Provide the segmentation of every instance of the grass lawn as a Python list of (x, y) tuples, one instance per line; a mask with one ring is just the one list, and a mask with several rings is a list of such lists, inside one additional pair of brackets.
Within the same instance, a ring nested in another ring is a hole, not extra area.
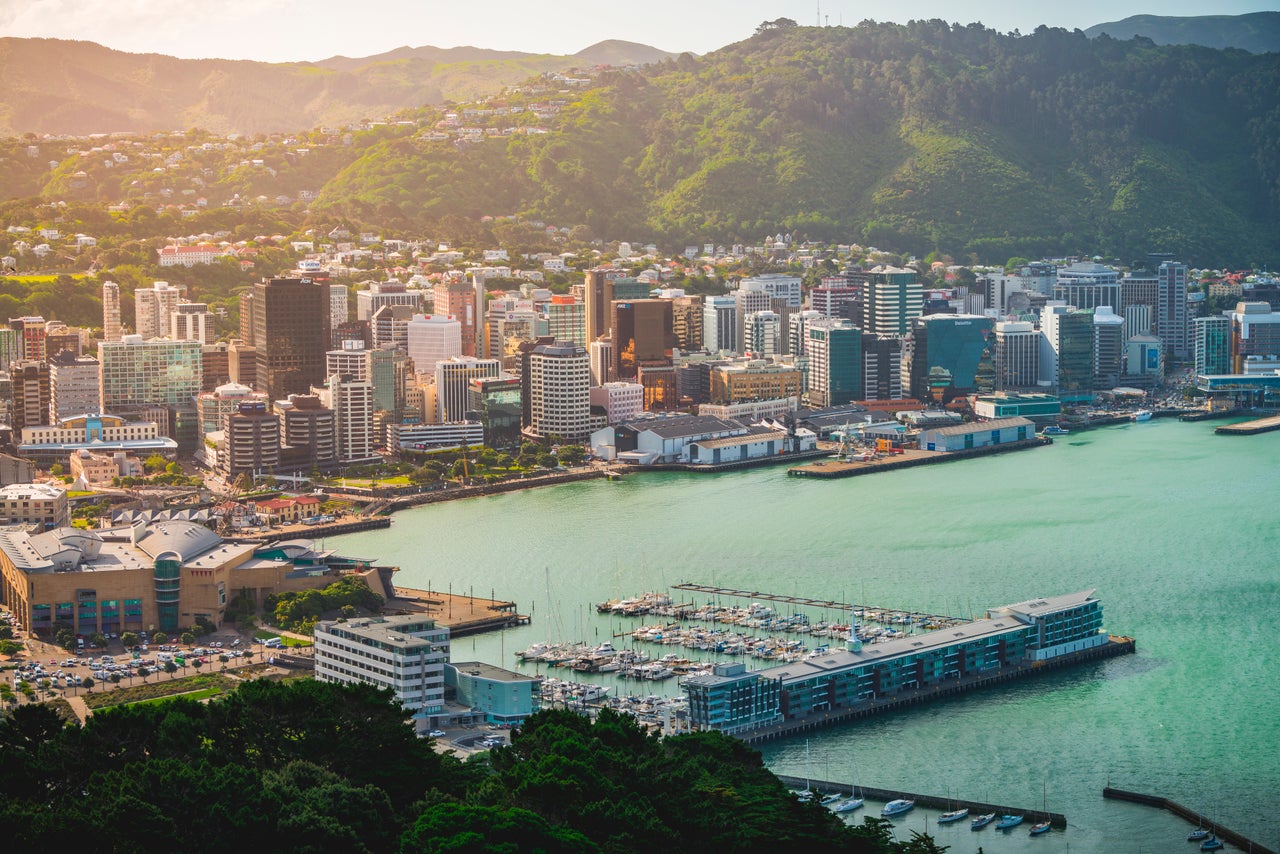
[(171, 698), (176, 695), (202, 695), (196, 699), (229, 692), (240, 683), (221, 673), (194, 674), (194, 676), (101, 691), (96, 691), (80, 694), (90, 709), (97, 709), (158, 699)]
[(134, 706), (150, 704), (157, 704), (167, 702), (177, 698), (183, 698), (198, 701), (211, 697), (218, 696), (224, 693), (222, 690), (213, 688), (206, 688), (193, 691), (128, 703), (120, 705)]

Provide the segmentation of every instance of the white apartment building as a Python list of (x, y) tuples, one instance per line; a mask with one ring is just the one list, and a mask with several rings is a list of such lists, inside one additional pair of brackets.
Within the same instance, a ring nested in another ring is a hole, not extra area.
[(152, 288), (139, 288), (135, 290), (135, 332), (145, 340), (166, 337), (170, 334), (172, 316), (181, 299), (182, 291), (171, 286), (166, 281), (155, 281)]
[(350, 465), (378, 460), (374, 427), (374, 398), (372, 382), (365, 380), (360, 380), (350, 375), (330, 375), (326, 389), (312, 389), (312, 393), (319, 396), (322, 403), (334, 412), (338, 444), (338, 460), (341, 465)]
[(365, 618), (339, 621), (319, 621), (314, 628), (314, 650), (315, 678), (321, 681), (345, 684), (366, 683), (391, 690), (403, 707), (417, 715), (440, 714), (444, 708), (444, 666), (449, 657), (449, 629), (435, 625), (435, 621), (414, 615), (379, 618)]
[(197, 341), (203, 344), (210, 344), (216, 339), (214, 314), (208, 310), (207, 303), (191, 303), (183, 302), (175, 307), (169, 318), (168, 337), (180, 341)]
[(91, 356), (74, 356), (66, 350), (49, 360), (50, 397), (48, 423), (55, 424), (62, 419), (77, 415), (100, 412), (102, 408), (100, 393), (100, 364)]
[(437, 420), (441, 424), (464, 421), (469, 405), (469, 384), (471, 379), (485, 379), (497, 377), (501, 372), (501, 361), (493, 358), (481, 359), (465, 356), (455, 356), (436, 364), (435, 373)]
[(782, 336), (781, 315), (771, 310), (765, 310), (750, 313), (746, 316), (744, 324), (744, 336), (743, 353), (750, 353), (755, 359), (773, 357), (782, 352), (781, 340)]
[(330, 284), (329, 289), (330, 329), (335, 331), (338, 326), (348, 320), (348, 308), (349, 292), (347, 286), (342, 284)]

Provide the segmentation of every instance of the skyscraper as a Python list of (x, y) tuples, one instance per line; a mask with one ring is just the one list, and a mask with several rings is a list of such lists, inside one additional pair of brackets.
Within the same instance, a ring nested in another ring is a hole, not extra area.
[(612, 302), (614, 351), (614, 377), (618, 379), (633, 379), (637, 377), (639, 366), (646, 365), (670, 364), (672, 350), (675, 346), (671, 301), (658, 299), (629, 300)]
[(862, 332), (850, 321), (843, 319), (824, 318), (811, 321), (808, 325), (809, 391), (810, 402), (818, 406), (831, 406), (845, 404), (863, 398), (862, 347)]
[(1231, 367), (1231, 320), (1228, 316), (1220, 314), (1194, 320), (1195, 337), (1195, 371), (1197, 375), (1218, 375), (1230, 373)]
[(123, 335), (120, 342), (103, 342), (98, 345), (101, 370), (101, 400), (104, 413), (126, 416), (137, 416), (150, 407), (188, 407), (201, 391), (203, 346), (198, 342), (161, 339), (144, 340), (141, 335)]
[(914, 269), (889, 267), (881, 265), (868, 271), (868, 279), (863, 292), (864, 331), (882, 335), (894, 335), (905, 336), (909, 330), (912, 319), (921, 315), (923, 311), (923, 290), (918, 281), (918, 274)]
[(559, 342), (549, 342), (544, 339), (526, 345), (522, 382), (526, 416), (523, 420), (523, 433), (538, 438), (556, 435), (568, 442), (583, 443), (590, 437), (590, 372), (588, 354), (584, 348)]
[(1040, 334), (1029, 321), (997, 322), (994, 328), (993, 366), (995, 373), (995, 389), (1000, 390), (1028, 389), (1035, 387), (1038, 381), (1039, 349)]
[(909, 393), (919, 401), (946, 403), (960, 395), (992, 390), (994, 383), (991, 348), (991, 334), (994, 324), (993, 318), (971, 315), (929, 315), (912, 319), (912, 344)]
[(1158, 302), (1156, 313), (1155, 331), (1165, 344), (1167, 356), (1175, 360), (1188, 360), (1194, 355), (1191, 337), (1187, 301), (1187, 283), (1188, 269), (1186, 264), (1180, 262), (1164, 261), (1157, 270)]
[(748, 314), (744, 326), (745, 338), (743, 350), (756, 358), (766, 358), (780, 354), (782, 350), (782, 326), (779, 314), (771, 310), (763, 310)]
[(329, 284), (329, 293), (330, 325), (331, 334), (337, 330), (339, 326), (348, 321), (349, 307), (348, 309), (349, 291), (345, 284)]
[[(440, 358), (447, 358), (452, 355), (476, 355), (476, 326), (479, 321), (477, 313), (475, 284), (462, 281), (452, 281), (438, 284), (434, 290), (434, 304), (432, 317), (452, 317), (460, 326), (460, 342), (461, 350), (457, 353), (451, 353)], [(415, 357), (416, 370), (422, 373), (429, 373), (434, 370), (434, 364), (426, 365), (419, 365)]]
[(164, 281), (155, 281), (152, 288), (139, 288), (135, 290), (135, 332), (146, 340), (169, 336), (171, 327), (171, 318), (179, 303), (183, 292)]
[(15, 435), (20, 435), (23, 428), (39, 425), (47, 423), (50, 406), (50, 372), (47, 363), (31, 360), (19, 360), (10, 365), (10, 375), (13, 404), (12, 408), (11, 425)]
[(414, 362), (414, 370), (417, 374), (434, 375), (437, 363), (463, 354), (465, 347), (464, 325), (455, 317), (439, 315), (415, 315), (406, 328), (406, 344), (408, 356)]
[(773, 306), (773, 296), (759, 279), (743, 279), (733, 294), (735, 309), (735, 325), (734, 338), (736, 346), (735, 352), (741, 353), (747, 350), (746, 325), (746, 317), (752, 313), (771, 310)]
[(255, 283), (252, 290), (253, 342), (257, 349), (257, 383), (273, 400), (286, 398), (290, 394), (307, 394), (313, 385), (319, 385), (325, 380), (325, 354), (330, 347), (328, 286), (305, 279), (272, 278)]
[(437, 395), (437, 420), (442, 423), (463, 421), (470, 404), (470, 380), (475, 379), (486, 379), (498, 377), (501, 373), (501, 362), (496, 359), (477, 359), (473, 357), (457, 356), (436, 363), (435, 380)]
[(121, 322), (120, 289), (117, 283), (108, 281), (103, 284), (102, 291), (104, 340), (110, 342), (119, 341), (121, 336)]
[(735, 299), (727, 296), (710, 296), (705, 299), (703, 313), (703, 348), (713, 353), (718, 353), (723, 351), (736, 352), (738, 348), (737, 327), (737, 311)]
[(60, 419), (78, 415), (97, 414), (102, 411), (100, 395), (100, 373), (98, 360), (90, 356), (77, 356), (64, 350), (49, 360), (50, 403), (48, 424), (56, 424)]

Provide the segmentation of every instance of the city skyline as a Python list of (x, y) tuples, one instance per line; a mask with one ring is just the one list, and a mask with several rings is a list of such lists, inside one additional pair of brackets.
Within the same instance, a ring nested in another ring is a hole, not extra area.
[(185, 58), (216, 58), (287, 62), (319, 61), (333, 56), (368, 57), (404, 46), (471, 47), (534, 53), (572, 54), (610, 38), (638, 42), (671, 52), (705, 53), (749, 37), (761, 22), (788, 16), (803, 25), (853, 25), (863, 20), (906, 22), (919, 19), (940, 19), (957, 23), (978, 22), (1002, 32), (1029, 32), (1042, 25), (1076, 30), (1142, 13), (1182, 16), (1242, 14), (1280, 9), (1276, 2), (1180, 0), (1162, 3), (1158, 11), (1136, 2), (1108, 3), (1092, 0), (1066, 7), (1049, 8), (996, 0), (945, 3), (935, 0), (890, 4), (887, 0), (810, 2), (798, 0), (702, 3), (693, 6), (660, 0), (639, 16), (619, 3), (592, 3), (574, 0), (534, 12), (512, 0), (490, 0), (467, 7), (469, 15), (450, 13), (450, 4), (435, 1), (379, 0), (365, 4), (355, 27), (347, 19), (351, 8), (330, 0), (320, 0), (304, 5), (292, 0), (229, 0), (214, 7), (188, 7), (175, 16), (172, 5), (153, 0), (126, 0), (107, 6), (87, 0), (8, 0), (0, 10), (0, 36), (87, 40), (126, 52), (163, 54)]

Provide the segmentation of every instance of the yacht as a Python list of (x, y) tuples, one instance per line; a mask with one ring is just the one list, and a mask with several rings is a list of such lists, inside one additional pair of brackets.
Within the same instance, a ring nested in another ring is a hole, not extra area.
[(1053, 436), (1062, 435), (1068, 435), (1070, 430), (1056, 425), (1049, 425), (1042, 430), (1043, 435)]
[(983, 828), (996, 819), (996, 813), (990, 813), (974, 817), (971, 821), (971, 829), (976, 831)]
[(1005, 815), (1000, 818), (996, 825), (996, 830), (1007, 830), (1017, 826), (1023, 822), (1025, 816), (1019, 815)]
[(959, 809), (942, 813), (937, 820), (937, 824), (944, 824), (958, 821), (968, 816), (971, 811), (967, 808)]
[(896, 799), (889, 802), (882, 808), (881, 815), (885, 817), (897, 815), (907, 812), (914, 808), (914, 801), (906, 799)]
[(1132, 420), (1139, 423), (1143, 422), (1150, 421), (1153, 416), (1152, 410), (1141, 409), (1133, 413)]

